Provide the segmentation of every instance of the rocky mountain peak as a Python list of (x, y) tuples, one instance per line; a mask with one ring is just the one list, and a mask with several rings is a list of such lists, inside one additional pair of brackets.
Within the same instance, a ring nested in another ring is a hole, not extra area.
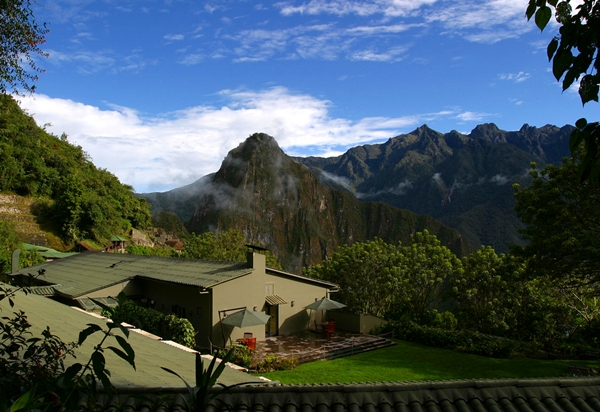
[(493, 123), (484, 123), (486, 124), (477, 125), (471, 132), (469, 136), (474, 139), (481, 139), (491, 141), (498, 141), (498, 135), (502, 133), (500, 129)]

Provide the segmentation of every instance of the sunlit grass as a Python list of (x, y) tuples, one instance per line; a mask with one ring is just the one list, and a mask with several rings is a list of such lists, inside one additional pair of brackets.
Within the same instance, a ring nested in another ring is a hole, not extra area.
[(568, 374), (568, 364), (582, 364), (592, 366), (600, 366), (599, 361), (541, 360), (524, 358), (514, 359), (499, 359), (467, 354), (400, 341), (395, 346), (334, 360), (313, 362), (301, 365), (293, 370), (268, 373), (261, 375), (272, 380), (276, 380), (286, 384), (369, 382), (382, 381), (460, 380), (464, 379), (561, 377)]

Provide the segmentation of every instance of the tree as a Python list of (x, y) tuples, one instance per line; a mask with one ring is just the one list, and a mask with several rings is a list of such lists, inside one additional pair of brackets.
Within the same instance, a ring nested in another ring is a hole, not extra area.
[(396, 304), (400, 310), (419, 323), (423, 323), (428, 312), (433, 309), (439, 303), (445, 281), (462, 270), (461, 261), (447, 247), (443, 246), (436, 236), (425, 230), (411, 235), (411, 243), (400, 250), (402, 257), (400, 275), (403, 287), (400, 289), (399, 298)]
[[(584, 0), (576, 8), (574, 13), (569, 0), (530, 0), (526, 12), (528, 20), (534, 17), (536, 25), (543, 31), (552, 17), (552, 7), (557, 21), (560, 25), (559, 33), (552, 39), (547, 48), (548, 59), (552, 61), (553, 73), (558, 82), (562, 78), (562, 85), (563, 91), (569, 88), (575, 81), (579, 79), (579, 94), (584, 105), (592, 100), (598, 102), (598, 97), (600, 85), (600, 62), (599, 58), (600, 42), (600, 0)], [(573, 157), (583, 144), (585, 154), (579, 167), (579, 178), (583, 181), (589, 178), (594, 181), (600, 181), (600, 122), (589, 123), (583, 118), (576, 122), (577, 129), (572, 133), (569, 145)]]
[(515, 195), (517, 202), (515, 209), (518, 216), (527, 226), (519, 232), (530, 243), (523, 247), (513, 247), (512, 252), (528, 259), (528, 269), (536, 276), (549, 276), (567, 281), (595, 283), (600, 281), (600, 187), (588, 181), (577, 184), (573, 184), (578, 175), (578, 163), (576, 159), (564, 160), (562, 166), (548, 165), (540, 171), (534, 167), (530, 174), (534, 180), (528, 188), (522, 189), (515, 184)]
[(462, 259), (463, 269), (450, 282), (451, 287), (449, 293), (454, 302), (454, 312), (461, 328), (488, 334), (503, 335), (514, 325), (514, 314), (518, 312), (518, 308), (521, 301), (524, 270), (524, 265), (507, 255), (497, 255), (493, 248), (483, 245), (477, 252)]
[(30, 93), (34, 93), (35, 87), (32, 83), (38, 80), (37, 74), (43, 72), (33, 58), (37, 55), (47, 57), (40, 47), (43, 43), (48, 30), (45, 23), (40, 24), (35, 21), (32, 8), (36, 0), (0, 0), (0, 94), (13, 93), (20, 94), (21, 88)]
[[(181, 257), (206, 260), (219, 261), (227, 261), (246, 262), (247, 243), (244, 234), (234, 229), (231, 229), (225, 232), (205, 232), (199, 235), (193, 234), (184, 240), (184, 251)], [(268, 251), (266, 253), (266, 265), (271, 268), (277, 269), (281, 269), (281, 265), (276, 257)]]
[(11, 273), (11, 263), (13, 251), (19, 247), (20, 243), (17, 237), (14, 226), (9, 221), (0, 221), (0, 274)]
[(461, 263), (451, 251), (442, 245), (438, 239), (426, 230), (411, 236), (411, 243), (405, 246), (389, 244), (378, 238), (371, 241), (354, 243), (350, 246), (342, 246), (328, 259), (321, 264), (304, 270), (306, 275), (339, 284), (340, 290), (336, 297), (354, 312), (370, 314), (381, 317), (402, 317), (422, 322), (426, 314), (438, 302), (445, 280), (460, 268)]
[(397, 300), (401, 283), (400, 268), (402, 257), (399, 246), (388, 244), (378, 237), (371, 241), (357, 242), (349, 246), (341, 246), (329, 258), (318, 265), (305, 269), (304, 275), (328, 281), (339, 284), (340, 290), (336, 295), (336, 299), (346, 304), (348, 309), (357, 313), (366, 313), (385, 318)]

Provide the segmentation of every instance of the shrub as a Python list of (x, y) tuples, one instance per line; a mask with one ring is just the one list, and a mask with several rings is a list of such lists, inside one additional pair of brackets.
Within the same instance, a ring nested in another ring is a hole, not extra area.
[(263, 373), (276, 371), (283, 370), (289, 370), (294, 369), (297, 365), (299, 361), (295, 358), (283, 358), (273, 354), (265, 355), (264, 359), (257, 364), (256, 369), (257, 373)]
[[(231, 362), (239, 366), (246, 368), (250, 368), (254, 354), (254, 352), (247, 347), (243, 345), (234, 345), (230, 350), (232, 351)], [(216, 352), (215, 356), (222, 359), (228, 354), (228, 350), (224, 349)]]
[(179, 318), (171, 314), (167, 315), (154, 309), (141, 307), (134, 302), (120, 296), (120, 302), (117, 307), (103, 310), (102, 315), (110, 318), (116, 323), (126, 322), (168, 340), (172, 340), (187, 347), (191, 348), (195, 348), (195, 331), (193, 326), (186, 318)]
[(404, 324), (392, 326), (394, 335), (400, 339), (408, 341), (436, 347), (455, 350), (468, 353), (491, 357), (501, 358), (505, 358), (510, 356), (512, 352), (518, 348), (522, 349), (522, 344), (519, 342), (476, 332), (451, 330), (433, 327), (419, 325), (413, 322), (408, 322)]

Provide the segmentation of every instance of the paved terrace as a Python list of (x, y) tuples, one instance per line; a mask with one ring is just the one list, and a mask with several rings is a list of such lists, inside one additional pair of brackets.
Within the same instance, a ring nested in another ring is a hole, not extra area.
[(299, 364), (322, 359), (332, 359), (393, 345), (396, 344), (394, 342), (383, 338), (371, 335), (355, 334), (343, 332), (337, 332), (328, 338), (322, 333), (317, 333), (308, 331), (303, 333), (286, 336), (282, 336), (270, 337), (265, 340), (258, 341), (253, 362), (255, 364), (264, 359), (265, 355), (274, 354), (283, 358), (296, 358)]

